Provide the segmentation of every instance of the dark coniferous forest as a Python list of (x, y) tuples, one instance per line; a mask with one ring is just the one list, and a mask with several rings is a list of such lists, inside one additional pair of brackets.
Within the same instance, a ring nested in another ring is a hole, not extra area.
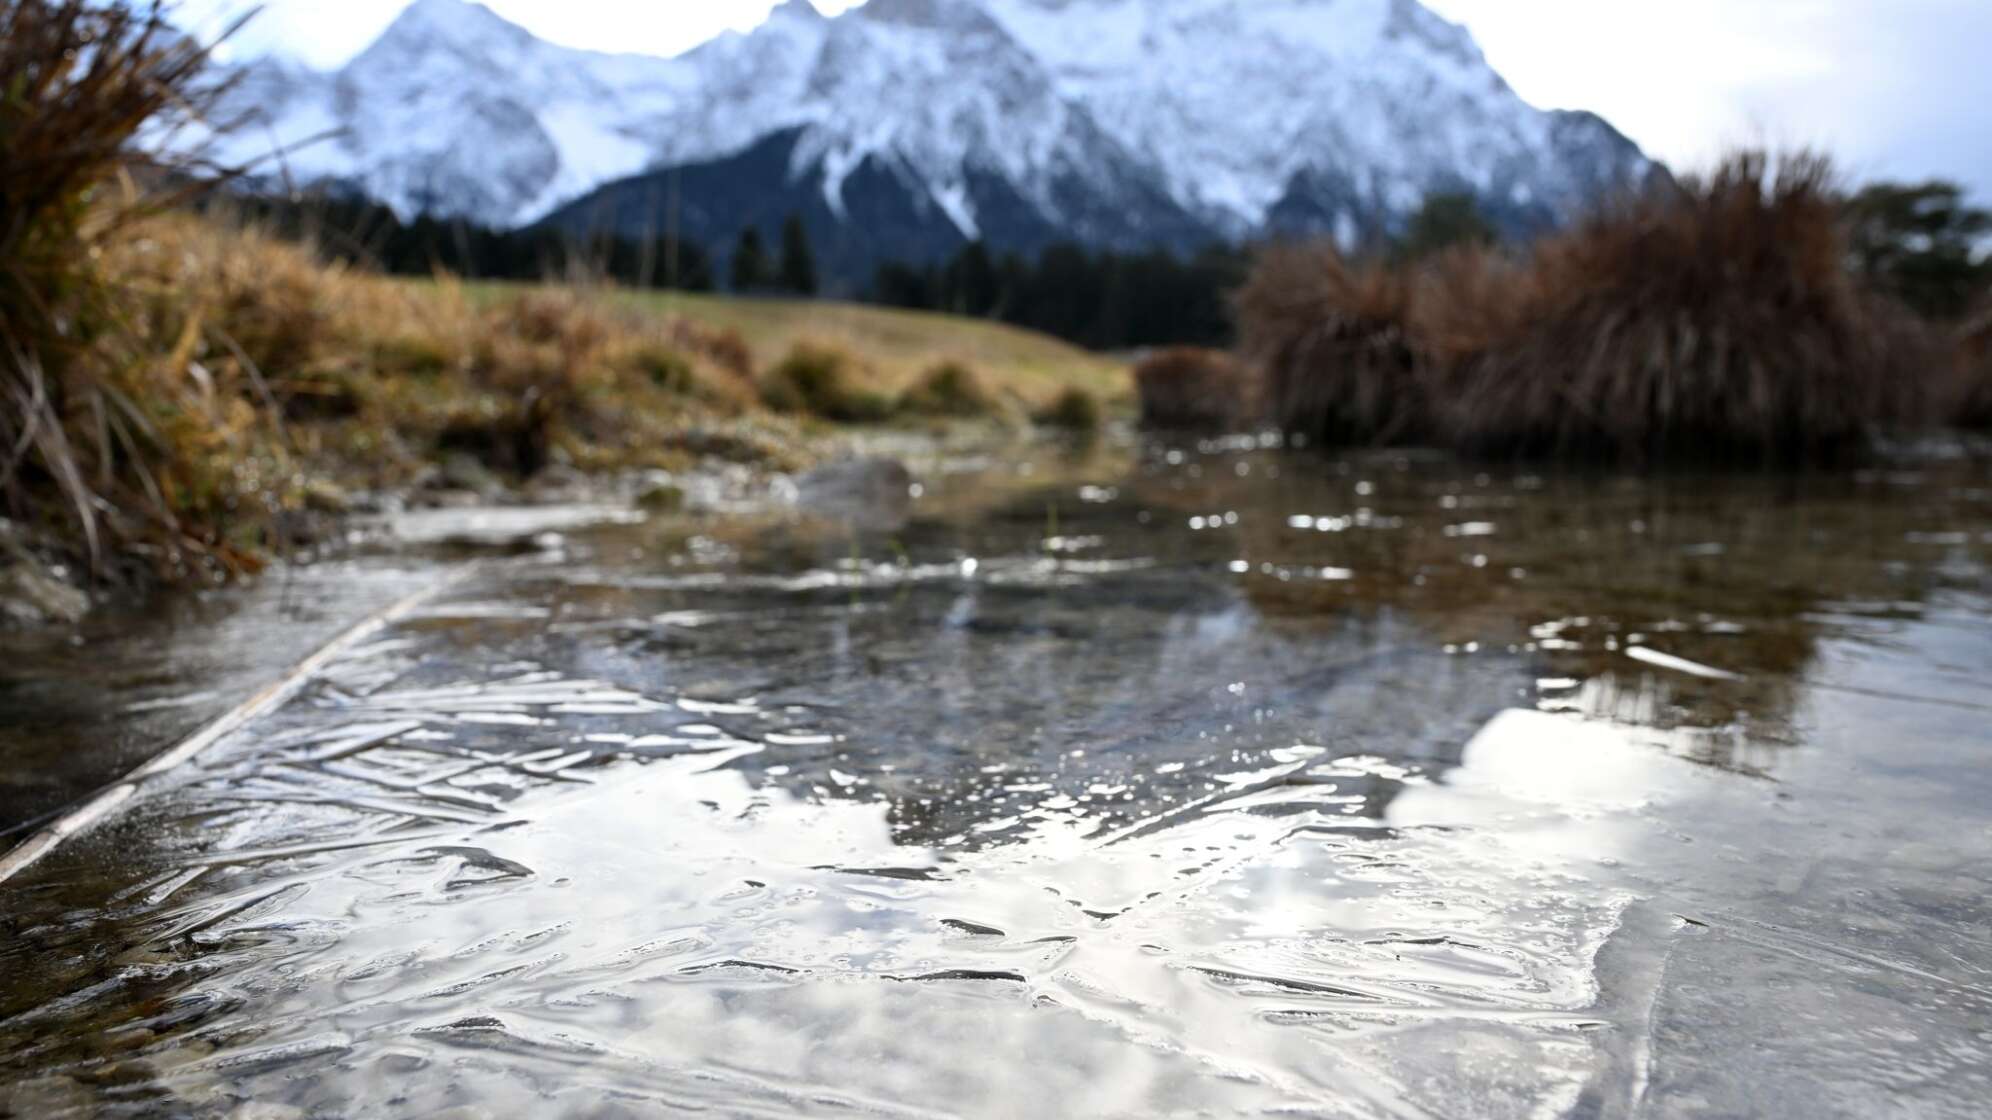
[(285, 239), (310, 241), (329, 258), (399, 275), (451, 274), (475, 280), (607, 279), (630, 287), (769, 296), (808, 296), (840, 290), (867, 303), (1001, 320), (1101, 350), (1177, 344), (1224, 345), (1232, 338), (1228, 296), (1243, 280), (1248, 259), (1243, 251), (1216, 245), (1186, 258), (1167, 251), (1121, 253), (1061, 244), (1028, 256), (970, 242), (944, 262), (888, 263), (864, 280), (820, 276), (802, 223), (792, 221), (775, 230), (744, 229), (719, 261), (702, 245), (660, 237), (648, 240), (605, 234), (581, 238), (544, 226), (508, 232), (426, 215), (405, 223), (388, 207), (362, 200), (313, 198), (303, 202), (258, 196), (232, 198), (222, 205)]

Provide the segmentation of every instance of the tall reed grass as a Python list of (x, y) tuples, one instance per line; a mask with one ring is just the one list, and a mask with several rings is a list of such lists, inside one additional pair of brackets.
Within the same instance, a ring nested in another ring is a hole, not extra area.
[[(112, 543), (148, 538), (174, 554), (191, 541), (167, 491), (161, 468), (175, 455), (161, 413), (209, 388), (183, 373), (177, 385), (159, 385), (157, 364), (131, 340), (126, 320), (134, 311), (105, 253), (135, 222), (175, 199), (171, 193), (143, 185), (160, 181), (162, 171), (134, 149), (140, 134), (201, 116), (219, 90), (203, 78), (209, 53), (169, 24), (164, 6), (96, 3), (91, 0), (0, 0), (0, 243), (0, 500), (14, 519), (64, 522), (96, 561)], [(190, 331), (173, 352), (190, 352), (199, 331)]]
[(1242, 353), (1262, 375), (1262, 405), (1291, 429), (1331, 443), (1391, 442), (1426, 438), (1430, 429), (1430, 408), (1420, 385), (1412, 336), (1413, 285), (1406, 271), (1377, 262), (1355, 262), (1328, 246), (1276, 246), (1263, 253), (1238, 297)]
[(1784, 465), (1837, 460), (1860, 451), (1875, 430), (1920, 424), (1932, 417), (1940, 355), (1931, 335), (1913, 316), (1860, 286), (1849, 271), (1832, 168), (1821, 156), (1744, 153), (1675, 188), (1613, 203), (1580, 224), (1518, 253), (1471, 245), (1401, 268), (1349, 262), (1331, 248), (1277, 249), (1264, 253), (1238, 302), (1243, 348), (1263, 376), (1272, 421), (1330, 443), (1435, 442), (1472, 453), (1637, 464), (1719, 461)]

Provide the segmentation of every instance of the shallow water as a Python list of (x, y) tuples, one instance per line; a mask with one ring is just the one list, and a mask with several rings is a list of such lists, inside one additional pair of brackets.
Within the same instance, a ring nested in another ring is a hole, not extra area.
[[(1538, 478), (1418, 458), (1322, 459), (1239, 444), (1022, 456), (930, 468), (905, 518), (676, 520), (571, 532), (560, 550), (485, 558), (467, 579), (0, 892), (0, 1115), (652, 1115), (664, 1111), (1010, 1116), (1286, 1113), (1352, 1117), (1981, 1115), (1992, 1089), (1992, 479), (1962, 465), (1813, 480)], [(69, 679), (44, 728), (94, 686)]]

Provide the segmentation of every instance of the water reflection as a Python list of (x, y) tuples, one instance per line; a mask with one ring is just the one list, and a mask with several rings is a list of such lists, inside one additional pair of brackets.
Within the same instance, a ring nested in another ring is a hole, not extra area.
[(1950, 590), (1982, 591), (1992, 504), (1979, 469), (1957, 463), (1859, 476), (1596, 478), (1471, 473), (1447, 462), (1392, 455), (1334, 463), (1328, 474), (1240, 454), (1227, 469), (1152, 472), (1141, 495), (1236, 543), (1237, 569), (1253, 601), (1272, 614), (1406, 612), (1458, 656), (1497, 650), (1525, 654), (1541, 666), (1540, 706), (1675, 733), (1665, 737), (1686, 754), (1719, 765), (1759, 768), (1772, 760), (1757, 749), (1790, 740), (1790, 720), (1820, 643), (1850, 617), (1917, 617), (1930, 596)]
[[(1243, 445), (928, 473), (904, 519), (684, 521), (603, 529), (561, 554), (512, 562), (342, 659), (304, 693), (0, 895), (0, 1109), (23, 1115), (232, 1111), (247, 1101), (312, 1114), (783, 1112), (1146, 1115), (1155, 1113), (1498, 1116), (1740, 1110), (1763, 1085), (1815, 1086), (1829, 1064), (1846, 1099), (1900, 1098), (1963, 1116), (1983, 1081), (1992, 1001), (1982, 936), (1992, 788), (1968, 759), (1982, 746), (1992, 499), (1969, 468), (1805, 483), (1485, 477), (1418, 458), (1323, 461)], [(1825, 1010), (1854, 1015), (1867, 1031), (1745, 1057), (1737, 1041)], [(1785, 995), (1798, 961), (1837, 984), (1868, 985), (1862, 1005)], [(1763, 1001), (1757, 1012), (1725, 1010), (1724, 985)]]

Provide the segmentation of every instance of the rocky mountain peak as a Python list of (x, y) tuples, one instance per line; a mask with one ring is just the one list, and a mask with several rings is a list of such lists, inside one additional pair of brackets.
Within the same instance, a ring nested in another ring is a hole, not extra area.
[(377, 42), (462, 47), (469, 46), (498, 37), (517, 43), (534, 38), (529, 31), (509, 21), (484, 5), (473, 0), (413, 0), (385, 29)]
[[(786, 0), (757, 31), (723, 36), (675, 58), (599, 54), (552, 45), (469, 0), (415, 0), (369, 49), (336, 74), (263, 68), (245, 85), (264, 121), (230, 142), (245, 150), (336, 130), (341, 139), (297, 157), (292, 174), (348, 184), (409, 214), (426, 209), (500, 226), (609, 216), (632, 230), (664, 228), (654, 198), (683, 198), (677, 229), (729, 242), (743, 223), (777, 223), (787, 211), (814, 214), (833, 261), (942, 254), (971, 236), (1026, 250), (1059, 238), (1112, 247), (1191, 246), (1285, 231), (1366, 239), (1394, 231), (1432, 190), (1469, 191), (1502, 226), (1522, 232), (1564, 221), (1602, 191), (1642, 179), (1652, 168), (1634, 145), (1593, 115), (1544, 113), (1523, 102), (1487, 63), (1469, 33), (1413, 0), (876, 0), (831, 19), (804, 0)], [(645, 179), (696, 171), (712, 198), (642, 188)]]

